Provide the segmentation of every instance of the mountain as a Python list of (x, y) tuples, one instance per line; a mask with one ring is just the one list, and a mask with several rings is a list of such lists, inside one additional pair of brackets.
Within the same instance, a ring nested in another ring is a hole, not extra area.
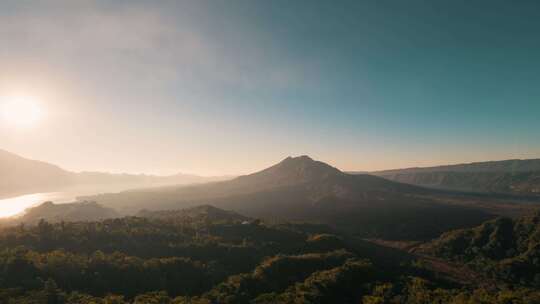
[(391, 181), (371, 175), (353, 175), (342, 172), (332, 166), (312, 159), (307, 156), (287, 158), (274, 166), (252, 174), (236, 178), (232, 180), (201, 185), (166, 187), (128, 191), (119, 193), (84, 197), (83, 199), (95, 201), (126, 214), (135, 214), (143, 209), (154, 210), (169, 210), (207, 204), (241, 213), (254, 218), (261, 218), (272, 221), (296, 221), (326, 223), (338, 228), (364, 236), (378, 236), (408, 238), (427, 238), (434, 237), (449, 229), (473, 226), (492, 216), (475, 208), (440, 203), (422, 196), (432, 193), (432, 190)]
[(530, 285), (540, 288), (540, 210), (517, 219), (499, 218), (488, 221), (474, 228), (447, 232), (439, 238), (421, 246), (417, 251), (422, 253), (444, 258), (452, 261), (464, 263), (495, 278), (510, 282), (519, 282), (525, 285)]
[(77, 173), (64, 170), (57, 166), (43, 162), (27, 159), (6, 151), (0, 150), (0, 199), (12, 196), (42, 192), (62, 191), (73, 188), (82, 187), (89, 187), (111, 191), (118, 189), (123, 189), (180, 184), (202, 183), (227, 179), (227, 177), (204, 177), (193, 175), (180, 174), (168, 176), (136, 175), (130, 174), (115, 174), (96, 172), (85, 172)]
[(86, 202), (63, 204), (55, 204), (51, 202), (46, 202), (38, 206), (27, 209), (21, 216), (4, 220), (4, 223), (11, 224), (23, 223), (26, 224), (37, 224), (39, 221), (44, 220), (51, 223), (60, 222), (93, 221), (118, 217), (118, 213), (113, 209), (104, 207), (94, 202)]
[(433, 167), (419, 168), (412, 168), (372, 172), (371, 174), (385, 178), (394, 181), (427, 187), (461, 191), (481, 192), (507, 194), (534, 196), (540, 196), (540, 159), (530, 159), (528, 160), (515, 160), (495, 161)]
[[(167, 207), (195, 206), (200, 205), (205, 201), (226, 201), (231, 198), (248, 198), (253, 195), (266, 194), (294, 194), (301, 191), (303, 195), (302, 199), (308, 200), (312, 203), (320, 201), (325, 197), (334, 196), (345, 198), (349, 196), (357, 196), (364, 192), (375, 191), (379, 188), (388, 192), (400, 189), (409, 189), (422, 190), (415, 187), (391, 182), (384, 179), (368, 175), (356, 176), (346, 174), (333, 167), (305, 156), (295, 157), (289, 157), (275, 165), (255, 173), (238, 177), (229, 181), (211, 183), (203, 185), (162, 187), (127, 191), (119, 193), (85, 197), (84, 199), (95, 200), (108, 204), (120, 210), (126, 209), (132, 212), (138, 209), (145, 209), (158, 210)], [(253, 207), (259, 205), (256, 201), (252, 203)], [(221, 202), (226, 206), (228, 202)], [(289, 201), (294, 197), (288, 197)], [(277, 200), (274, 204), (280, 204)]]
[(237, 178), (236, 182), (251, 189), (260, 190), (266, 188), (285, 186), (317, 181), (321, 181), (328, 178), (346, 175), (337, 169), (325, 163), (311, 159), (309, 156), (304, 155), (295, 158), (289, 157), (277, 164), (259, 172)]
[(0, 150), (0, 198), (4, 197), (30, 193), (52, 191), (71, 184), (73, 177), (72, 173), (66, 171), (56, 166), (43, 162), (26, 159), (6, 151)]

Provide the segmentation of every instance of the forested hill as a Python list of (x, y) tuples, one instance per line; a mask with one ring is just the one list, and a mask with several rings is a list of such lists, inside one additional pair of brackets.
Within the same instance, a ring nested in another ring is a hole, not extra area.
[(412, 168), (372, 172), (371, 174), (395, 181), (405, 183), (421, 186), (453, 190), (479, 192), (498, 193), (533, 196), (540, 196), (540, 159), (530, 159), (528, 160), (513, 160), (482, 162), (466, 164), (419, 168)]
[(223, 222), (230, 223), (234, 222), (239, 223), (244, 222), (248, 222), (252, 219), (232, 211), (223, 210), (210, 205), (203, 205), (190, 208), (177, 210), (167, 210), (155, 211), (143, 210), (138, 213), (137, 216), (151, 219), (174, 220), (180, 220), (200, 222), (211, 222), (218, 223)]
[[(437, 274), (420, 266), (408, 256), (392, 252), (381, 255), (382, 251), (360, 240), (337, 234), (331, 229), (322, 225), (300, 224), (269, 225), (257, 220), (239, 221), (228, 212), (203, 206), (192, 210), (184, 210), (179, 219), (155, 217), (146, 218), (130, 217), (91, 222), (63, 222), (52, 224), (42, 220), (35, 226), (19, 226), (0, 229), (0, 303), (35, 304), (106, 304), (149, 303), (172, 304), (219, 304), (277, 303), (294, 304), (367, 303), (468, 303), (536, 303), (540, 298), (538, 290), (523, 287), (486, 290), (479, 286), (467, 285), (439, 278)], [(193, 221), (183, 219), (188, 214)], [(211, 214), (218, 216), (191, 216)], [(521, 302), (508, 302), (510, 298)]]
[(509, 283), (518, 283), (540, 288), (540, 210), (517, 219), (500, 218), (486, 222), (476, 228), (453, 231), (444, 234), (439, 238), (420, 247), (417, 251), (451, 260), (468, 264), (474, 268), (485, 272), (495, 278), (503, 280)]

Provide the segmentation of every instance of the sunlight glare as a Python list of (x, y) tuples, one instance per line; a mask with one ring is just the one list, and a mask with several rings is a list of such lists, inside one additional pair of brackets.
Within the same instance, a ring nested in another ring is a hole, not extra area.
[(43, 118), (43, 112), (38, 101), (34, 98), (23, 96), (18, 96), (3, 98), (0, 102), (0, 115), (2, 122), (12, 126), (21, 127), (31, 127), (38, 123)]

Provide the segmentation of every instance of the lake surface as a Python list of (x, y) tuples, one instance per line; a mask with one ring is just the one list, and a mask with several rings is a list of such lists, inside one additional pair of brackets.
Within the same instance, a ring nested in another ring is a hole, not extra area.
[(28, 208), (37, 206), (47, 201), (51, 201), (57, 204), (77, 202), (77, 197), (96, 195), (102, 193), (120, 192), (132, 188), (132, 185), (117, 185), (109, 186), (99, 185), (101, 186), (91, 186), (75, 187), (55, 192), (51, 192), (30, 194), (4, 199), (0, 199), (0, 218), (17, 215), (23, 212)]
[(27, 208), (33, 207), (47, 201), (52, 201), (55, 203), (65, 203), (74, 202), (79, 194), (67, 192), (51, 192), (49, 193), (39, 193), (26, 195), (5, 199), (0, 200), (0, 217), (6, 217), (16, 215), (23, 212)]

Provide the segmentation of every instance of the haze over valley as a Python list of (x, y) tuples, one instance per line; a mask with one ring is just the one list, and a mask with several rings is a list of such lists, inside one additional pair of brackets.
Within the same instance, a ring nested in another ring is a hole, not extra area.
[(89, 195), (106, 192), (116, 192), (133, 188), (150, 187), (185, 184), (201, 183), (226, 179), (231, 177), (206, 177), (184, 174), (179, 174), (168, 176), (138, 175), (126, 174), (114, 174), (98, 172), (84, 172), (78, 173), (67, 171), (55, 165), (49, 164), (44, 162), (26, 159), (6, 151), (0, 150), (0, 169), (3, 174), (0, 184), (0, 201), (2, 205), (0, 209), (0, 216), (10, 216), (18, 214), (27, 208), (46, 201), (53, 201), (64, 203), (76, 201), (78, 196)]
[[(64, 171), (52, 165), (18, 158), (6, 152), (11, 158), (27, 163), (41, 165), (31, 167), (32, 172), (26, 174), (41, 177), (35, 185), (54, 192), (47, 194), (26, 195), (6, 201), (5, 215), (18, 215), (13, 223), (36, 223), (41, 218), (54, 222), (77, 220), (96, 220), (106, 218), (137, 215), (144, 211), (175, 210), (204, 205), (210, 205), (227, 210), (232, 210), (240, 214), (273, 222), (289, 221), (323, 223), (340, 230), (366, 237), (393, 239), (422, 240), (431, 238), (451, 229), (469, 227), (500, 215), (518, 217), (533, 209), (540, 200), (540, 195), (534, 191), (540, 184), (536, 177), (540, 171), (534, 167), (538, 160), (505, 161), (437, 168), (409, 169), (360, 174), (343, 172), (328, 164), (314, 160), (307, 155), (287, 158), (272, 166), (254, 173), (233, 178), (208, 178), (180, 175), (169, 177), (119, 175), (92, 173), (92, 179), (87, 179), (87, 173), (78, 174)], [(442, 172), (466, 172), (469, 176), (466, 184), (478, 188), (462, 188), (439, 184), (435, 185), (396, 180), (396, 176), (401, 177), (403, 171), (409, 174), (420, 172)], [(519, 177), (520, 183), (528, 186), (527, 190), (509, 191), (517, 188), (511, 184), (495, 189), (485, 186), (485, 173), (496, 174), (489, 182), (501, 174)], [(96, 211), (81, 211), (76, 216), (64, 210), (77, 207), (84, 209), (94, 205)], [(58, 181), (63, 182), (56, 185), (39, 181)], [(52, 201), (37, 208), (25, 209), (39, 205), (45, 201)], [(77, 189), (77, 184), (80, 192), (70, 192), (65, 189)], [(65, 179), (58, 179), (58, 172), (62, 172)], [(14, 214), (7, 213), (18, 208), (19, 213)], [(21, 206), (15, 207), (17, 200), (21, 200)]]

